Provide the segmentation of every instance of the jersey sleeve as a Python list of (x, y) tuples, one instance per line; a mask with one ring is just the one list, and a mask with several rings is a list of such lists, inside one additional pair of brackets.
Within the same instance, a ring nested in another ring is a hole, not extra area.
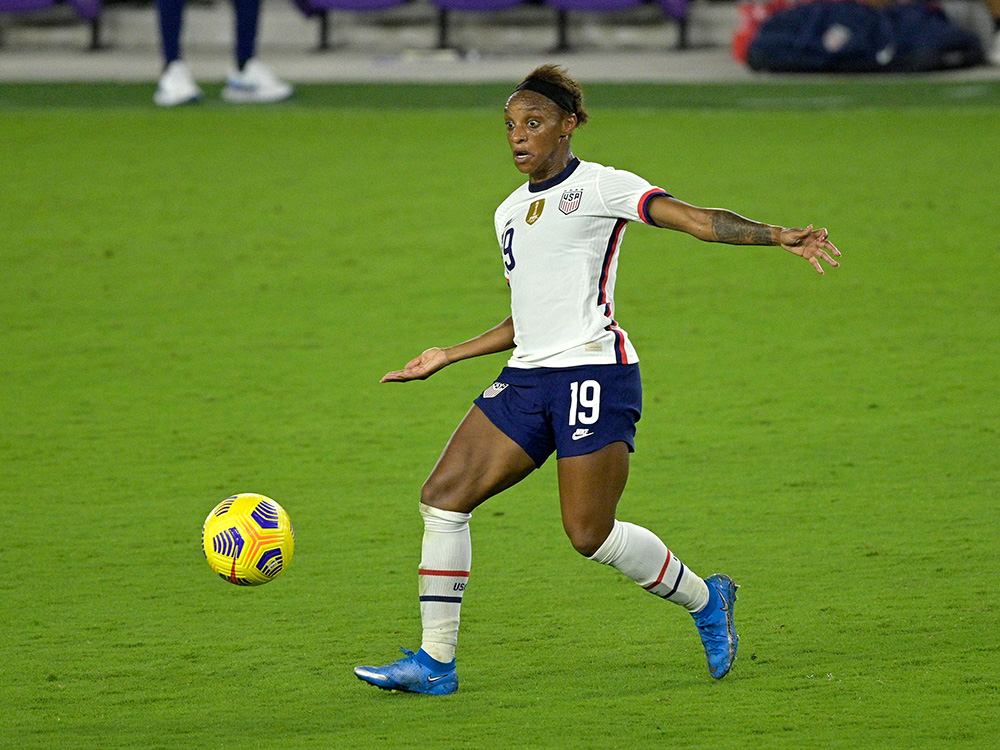
[(662, 195), (670, 197), (670, 193), (652, 184), (631, 172), (609, 168), (599, 176), (598, 183), (599, 194), (610, 215), (619, 218), (653, 224), (648, 213), (648, 204), (652, 198)]
[(504, 207), (502, 203), (496, 210), (494, 214), (494, 225), (496, 233), (498, 245), (502, 246), (503, 220), (501, 216)]
[[(503, 254), (503, 236), (506, 229), (504, 217), (506, 213), (504, 209), (506, 202), (498, 207), (494, 215), (494, 222), (498, 245)], [(505, 263), (502, 263), (504, 277), (508, 286), (510, 283), (510, 275)]]

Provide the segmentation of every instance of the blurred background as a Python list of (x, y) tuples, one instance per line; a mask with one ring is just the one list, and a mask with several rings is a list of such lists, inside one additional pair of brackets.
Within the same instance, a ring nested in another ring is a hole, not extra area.
[[(741, 40), (777, 5), (726, 0), (479, 0), (263, 0), (257, 44), (258, 56), (288, 82), (359, 81), (456, 81), (511, 80), (524, 75), (526, 61), (555, 61), (568, 65), (575, 75), (590, 81), (740, 81), (759, 77), (738, 59)], [(0, 81), (98, 80), (155, 81), (162, 69), (156, 5), (146, 0), (76, 0), (72, 3), (49, 0), (0, 0)], [(199, 78), (224, 78), (233, 54), (233, 9), (230, 0), (189, 0), (185, 11), (183, 35), (184, 58)], [(988, 62), (994, 42), (994, 22), (983, 0), (946, 0), (941, 6), (952, 23), (979, 36), (987, 56), (982, 64), (947, 73), (972, 78), (996, 78), (1000, 68)]]

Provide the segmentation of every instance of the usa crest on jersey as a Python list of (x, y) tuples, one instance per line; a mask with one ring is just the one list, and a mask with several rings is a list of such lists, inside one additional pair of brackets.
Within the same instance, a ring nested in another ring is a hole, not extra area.
[(579, 207), (583, 191), (582, 188), (564, 190), (558, 207), (560, 212), (567, 215), (577, 210)]

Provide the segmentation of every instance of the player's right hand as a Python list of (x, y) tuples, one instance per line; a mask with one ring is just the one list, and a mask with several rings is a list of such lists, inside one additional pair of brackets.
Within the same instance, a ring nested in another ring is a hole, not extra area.
[(443, 349), (435, 347), (426, 350), (419, 356), (411, 360), (403, 369), (386, 373), (381, 379), (380, 383), (393, 382), (402, 382), (425, 379), (450, 363)]
[(839, 263), (832, 256), (840, 257), (842, 252), (828, 240), (828, 231), (824, 229), (815, 230), (811, 224), (805, 228), (783, 229), (781, 233), (781, 247), (794, 254), (807, 259), (819, 274), (824, 274), (824, 270), (819, 260), (821, 260), (833, 267), (839, 267)]

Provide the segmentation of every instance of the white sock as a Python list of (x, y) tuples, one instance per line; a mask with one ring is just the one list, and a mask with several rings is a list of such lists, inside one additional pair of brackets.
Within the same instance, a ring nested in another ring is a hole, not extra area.
[(683, 565), (654, 533), (640, 526), (616, 520), (613, 529), (603, 544), (590, 559), (615, 568), (651, 593), (678, 604), (693, 613), (702, 610), (708, 603), (709, 591), (704, 581)]
[(420, 503), (420, 510), (424, 523), (421, 560), (418, 572), (420, 609), (423, 632), (421, 648), (435, 660), (447, 663), (454, 659), (458, 635), (461, 603), (471, 567), (471, 538), (469, 528), (470, 514), (442, 510)]

